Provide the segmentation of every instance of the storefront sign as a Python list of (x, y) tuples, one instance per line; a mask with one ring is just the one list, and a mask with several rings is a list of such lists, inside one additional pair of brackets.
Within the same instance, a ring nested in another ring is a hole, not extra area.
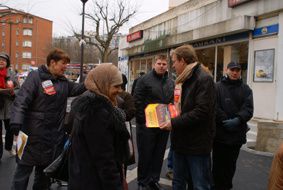
[(229, 0), (228, 3), (228, 7), (232, 8), (244, 3), (251, 1), (253, 0)]
[(215, 45), (220, 44), (226, 42), (227, 42), (243, 39), (248, 39), (249, 34), (248, 32), (244, 32), (244, 33), (235, 34), (233, 35), (220, 37), (198, 42), (191, 44), (196, 48), (203, 47), (211, 45)]
[(253, 36), (254, 38), (259, 37), (271, 35), (275, 35), (278, 34), (279, 30), (279, 24), (276, 24), (272, 25), (263, 27), (257, 28), (253, 31)]
[(136, 32), (135, 32), (131, 34), (127, 35), (127, 42), (130, 42), (143, 38), (143, 31), (141, 30)]

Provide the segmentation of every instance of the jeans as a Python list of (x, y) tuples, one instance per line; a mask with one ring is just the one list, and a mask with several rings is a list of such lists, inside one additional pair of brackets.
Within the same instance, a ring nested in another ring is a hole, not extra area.
[(167, 166), (169, 170), (173, 170), (173, 151), (171, 147), (170, 147), (168, 156), (167, 161)]
[[(17, 164), (17, 166), (12, 183), (12, 187), (11, 190), (26, 190), (28, 185), (30, 174), (32, 173), (34, 166), (30, 166), (19, 164)], [(50, 185), (50, 178), (47, 177), (43, 172), (44, 168), (48, 167), (46, 166), (35, 166), (35, 174), (34, 179), (33, 190), (48, 190)]]
[(210, 190), (212, 189), (211, 185), (212, 181), (211, 168), (211, 161), (210, 154), (204, 155), (188, 155), (177, 153), (174, 150), (173, 154), (174, 158), (173, 163), (174, 167), (173, 174), (174, 175), (173, 182), (173, 190), (186, 190), (186, 185), (188, 185), (188, 190)]

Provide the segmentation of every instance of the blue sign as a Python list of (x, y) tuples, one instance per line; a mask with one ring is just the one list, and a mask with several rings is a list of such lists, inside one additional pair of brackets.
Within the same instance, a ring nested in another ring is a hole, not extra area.
[(279, 24), (273, 24), (275, 25), (266, 26), (254, 29), (253, 33), (252, 33), (254, 38), (259, 37), (271, 35), (275, 35), (278, 34), (279, 28)]

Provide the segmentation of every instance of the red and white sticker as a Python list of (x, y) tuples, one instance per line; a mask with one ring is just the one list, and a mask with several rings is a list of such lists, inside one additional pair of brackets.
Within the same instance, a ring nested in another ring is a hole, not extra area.
[(174, 102), (179, 102), (179, 101), (181, 94), (181, 89), (176, 87), (175, 86), (174, 93)]
[(44, 94), (45, 93), (49, 95), (53, 95), (56, 94), (56, 91), (53, 84), (51, 80), (47, 80), (42, 82), (42, 86), (44, 90)]

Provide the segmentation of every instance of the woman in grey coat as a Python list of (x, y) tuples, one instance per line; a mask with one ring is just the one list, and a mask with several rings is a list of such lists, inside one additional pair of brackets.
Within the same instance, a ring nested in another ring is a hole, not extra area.
[[(10, 129), (10, 124), (9, 126), (10, 118), (10, 111), (11, 105), (15, 97), (15, 93), (14, 89), (18, 87), (18, 82), (15, 73), (14, 73), (10, 70), (9, 69), (10, 63), (10, 59), (8, 55), (4, 53), (0, 53), (0, 134), (2, 138), (2, 125), (4, 124), (6, 132), (5, 139), (5, 150), (7, 150), (10, 154), (11, 155), (15, 155), (15, 151), (16, 150), (12, 149), (13, 143), (13, 135)], [(3, 142), (1, 137), (0, 139), (0, 159), (2, 158), (3, 150)]]

